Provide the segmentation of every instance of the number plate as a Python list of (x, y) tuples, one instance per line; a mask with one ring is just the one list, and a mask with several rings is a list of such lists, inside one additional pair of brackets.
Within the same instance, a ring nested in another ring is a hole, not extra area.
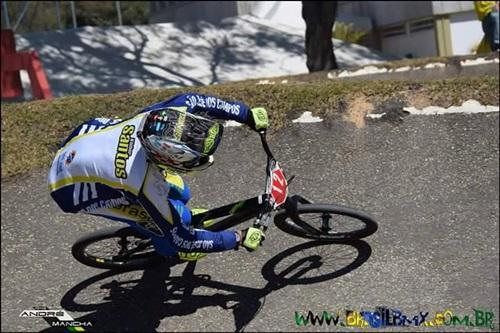
[(277, 161), (275, 165), (271, 172), (271, 182), (269, 190), (268, 190), (271, 196), (271, 203), (273, 203), (273, 208), (276, 208), (281, 205), (285, 202), (288, 194), (288, 186), (283, 170), (279, 166)]

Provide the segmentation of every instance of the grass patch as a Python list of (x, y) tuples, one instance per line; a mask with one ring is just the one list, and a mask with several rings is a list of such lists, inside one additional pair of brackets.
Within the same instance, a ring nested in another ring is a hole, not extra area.
[(475, 99), (483, 104), (498, 105), (498, 90), (499, 80), (497, 76), (479, 78), (465, 78), (431, 81), (380, 81), (358, 82), (324, 80), (301, 81), (270, 85), (256, 85), (254, 80), (245, 81), (211, 86), (168, 89), (142, 89), (124, 93), (100, 95), (84, 95), (58, 98), (51, 101), (36, 101), (17, 103), (2, 103), (2, 179), (26, 173), (36, 168), (49, 167), (58, 145), (77, 125), (93, 117), (115, 117), (126, 118), (135, 114), (140, 108), (185, 92), (195, 92), (212, 95), (229, 100), (239, 100), (251, 106), (265, 106), (268, 110), (273, 131), (284, 130), (301, 111), (309, 111), (324, 118), (332, 117), (336, 114), (344, 113), (349, 101), (362, 95), (374, 104), (393, 99), (405, 101), (410, 106), (411, 96), (416, 94), (424, 95), (431, 105), (447, 107), (460, 104), (469, 99)]

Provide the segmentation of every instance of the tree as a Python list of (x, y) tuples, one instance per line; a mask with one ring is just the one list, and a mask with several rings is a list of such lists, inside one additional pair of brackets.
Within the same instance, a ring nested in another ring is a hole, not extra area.
[(302, 16), (306, 23), (305, 50), (307, 57), (307, 65), (309, 72), (313, 72), (334, 69), (338, 68), (334, 52), (332, 38), (332, 31), (337, 10), (337, 1), (302, 1)]
[[(27, 5), (25, 14), (15, 32), (20, 34), (33, 32), (48, 31), (60, 29), (69, 29), (73, 28), (73, 22), (70, 1), (7, 1), (8, 12), (10, 20), (11, 27), (15, 24), (18, 18), (23, 11), (25, 6)], [(88, 26), (112, 26), (118, 24), (118, 18), (115, 1), (75, 1), (77, 27)], [(149, 10), (149, 3), (146, 1), (121, 1), (121, 7), (122, 21), (123, 25), (135, 25), (148, 24)], [(7, 27), (3, 11), (0, 16), (1, 20), (2, 30)], [(58, 23), (56, 7), (56, 3), (59, 3), (61, 26)]]

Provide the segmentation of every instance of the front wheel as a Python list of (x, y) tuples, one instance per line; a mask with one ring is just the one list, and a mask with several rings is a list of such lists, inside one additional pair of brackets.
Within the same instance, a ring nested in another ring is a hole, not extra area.
[(377, 231), (378, 226), (376, 222), (368, 215), (360, 211), (350, 208), (341, 206), (325, 204), (298, 204), (296, 210), (292, 212), (285, 210), (277, 214), (274, 219), (275, 224), (280, 230), (298, 237), (320, 240), (333, 241), (365, 238)]
[(111, 227), (88, 234), (77, 240), (72, 247), (72, 254), (78, 261), (88, 266), (104, 269), (125, 270), (129, 270), (143, 268), (160, 262), (164, 257), (155, 252), (151, 240), (131, 227)]

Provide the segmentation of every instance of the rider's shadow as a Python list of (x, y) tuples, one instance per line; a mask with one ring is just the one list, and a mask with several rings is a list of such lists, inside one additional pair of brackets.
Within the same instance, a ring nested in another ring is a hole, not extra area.
[[(156, 331), (162, 319), (172, 317), (194, 314), (198, 309), (217, 306), (233, 312), (235, 324), (235, 331), (242, 331), (261, 310), (266, 296), (279, 289), (292, 285), (304, 285), (333, 279), (348, 273), (363, 264), (371, 254), (371, 247), (361, 239), (335, 243), (336, 249), (331, 249), (333, 245), (316, 241), (303, 243), (288, 249), (271, 258), (262, 268), (262, 275), (269, 282), (262, 288), (254, 288), (234, 285), (212, 280), (209, 275), (195, 274), (195, 262), (187, 263), (182, 276), (170, 277), (169, 266), (161, 265), (144, 270), (141, 279), (118, 282), (114, 280), (101, 284), (99, 289), (110, 292), (97, 304), (84, 304), (86, 299), (78, 294), (91, 286), (95, 288), (101, 280), (108, 280), (119, 273), (109, 271), (95, 276), (80, 283), (67, 292), (61, 300), (61, 307), (70, 312), (91, 312), (74, 320), (81, 322), (91, 322), (93, 326), (85, 327), (85, 331)], [(208, 295), (199, 295), (192, 292), (201, 287), (215, 289), (215, 293)], [(53, 327), (43, 330), (47, 332), (64, 331), (60, 328)], [(98, 300), (89, 295), (89, 302)], [(315, 251), (322, 246), (327, 250)], [(339, 251), (339, 247), (343, 247), (345, 251)], [(321, 271), (321, 275), (313, 274)]]

